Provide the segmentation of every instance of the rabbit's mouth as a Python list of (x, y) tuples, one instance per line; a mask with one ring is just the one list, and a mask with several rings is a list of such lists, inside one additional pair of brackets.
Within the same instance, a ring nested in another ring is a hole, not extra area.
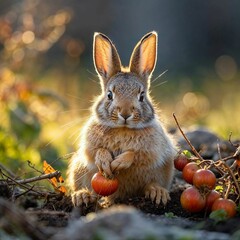
[(127, 127), (128, 126), (132, 125), (133, 114), (124, 114), (118, 113), (118, 123), (119, 125)]

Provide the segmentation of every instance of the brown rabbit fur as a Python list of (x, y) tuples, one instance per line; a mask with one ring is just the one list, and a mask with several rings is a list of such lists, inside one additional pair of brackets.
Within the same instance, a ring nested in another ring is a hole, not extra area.
[(173, 176), (173, 160), (176, 153), (176, 150), (172, 140), (165, 130), (157, 116), (149, 95), (150, 79), (156, 63), (157, 55), (157, 32), (150, 32), (141, 39), (133, 51), (128, 68), (123, 68), (119, 56), (115, 47), (109, 38), (100, 33), (95, 33), (94, 37), (93, 52), (93, 56), (95, 67), (100, 79), (102, 89), (102, 93), (98, 98), (93, 106), (91, 118), (87, 122), (82, 131), (79, 150), (71, 160), (68, 170), (68, 177), (70, 188), (72, 192), (72, 201), (75, 206), (80, 206), (97, 200), (97, 196), (92, 189), (91, 184), (91, 179), (94, 173), (100, 170), (105, 176), (109, 177), (116, 176), (119, 181), (119, 188), (115, 193), (108, 197), (111, 201), (117, 198), (123, 199), (127, 197), (140, 196), (145, 196), (153, 201), (157, 204), (161, 203), (166, 204), (169, 199), (168, 190), (171, 184)]

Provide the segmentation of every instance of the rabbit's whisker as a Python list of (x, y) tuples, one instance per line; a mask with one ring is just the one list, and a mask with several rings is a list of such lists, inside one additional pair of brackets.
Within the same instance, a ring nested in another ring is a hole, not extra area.
[(162, 81), (164, 82), (161, 82), (158, 84), (152, 87), (155, 88), (164, 84), (168, 82), (166, 81)]
[(166, 73), (169, 71), (167, 70), (165, 70), (165, 71), (159, 74), (155, 79), (151, 81), (151, 85), (152, 84), (156, 81)]

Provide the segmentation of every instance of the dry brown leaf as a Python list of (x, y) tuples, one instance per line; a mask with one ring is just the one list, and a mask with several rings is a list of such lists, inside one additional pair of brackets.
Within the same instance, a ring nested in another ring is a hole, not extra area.
[[(63, 177), (61, 176), (57, 177), (54, 177), (50, 179), (49, 180), (53, 186), (55, 190), (55, 191), (60, 192), (65, 194), (67, 193), (67, 189), (62, 185), (59, 185), (59, 183), (63, 183), (64, 181)], [(44, 160), (43, 163), (43, 170), (45, 174), (47, 174), (52, 173), (57, 171), (49, 164)]]

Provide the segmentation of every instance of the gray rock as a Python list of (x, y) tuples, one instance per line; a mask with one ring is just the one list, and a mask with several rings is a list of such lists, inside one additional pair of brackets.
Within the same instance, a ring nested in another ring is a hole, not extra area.
[(184, 229), (174, 226), (169, 226), (145, 217), (144, 215), (132, 207), (122, 206), (115, 206), (97, 213), (92, 213), (77, 220), (70, 222), (68, 227), (51, 238), (53, 240), (60, 240), (64, 239), (75, 240), (88, 240), (93, 239), (116, 240), (135, 239), (142, 240), (146, 239), (173, 240), (181, 239), (208, 240), (225, 240), (230, 239), (229, 235), (223, 233), (209, 232), (205, 231)]
[[(192, 129), (185, 132), (184, 132), (187, 137), (190, 141), (193, 146), (199, 151), (200, 150), (202, 145), (210, 145), (214, 143), (216, 143), (220, 141), (220, 137), (217, 136), (217, 135), (205, 128), (199, 127)], [(178, 143), (182, 149), (190, 149), (187, 143), (183, 137), (181, 135), (178, 140)]]
[[(233, 154), (236, 150), (236, 148), (228, 141), (222, 139), (214, 133), (207, 129), (208, 128), (198, 127), (194, 127), (194, 128), (187, 130), (189, 131), (184, 131), (184, 132), (188, 139), (195, 148), (201, 155), (204, 159), (207, 159), (218, 160), (221, 158), (223, 158)], [(187, 150), (191, 151), (190, 147), (186, 141), (180, 133), (175, 133), (176, 136), (178, 144), (181, 150)], [(222, 155), (219, 155), (219, 149), (220, 150), (220, 154)]]

